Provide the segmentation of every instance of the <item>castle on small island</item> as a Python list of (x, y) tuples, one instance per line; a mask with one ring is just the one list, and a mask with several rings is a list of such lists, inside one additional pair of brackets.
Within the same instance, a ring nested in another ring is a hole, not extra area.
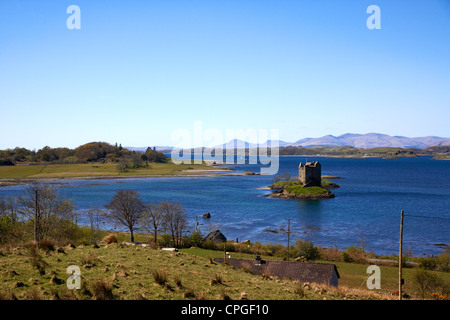
[(318, 160), (314, 162), (307, 162), (304, 164), (300, 163), (298, 168), (299, 172), (299, 180), (298, 180), (303, 186), (304, 187), (317, 186), (321, 187), (321, 165)]
[[(290, 180), (281, 180), (274, 182), (269, 188), (274, 191), (267, 196), (276, 198), (291, 199), (313, 200), (334, 198), (336, 196), (328, 189), (340, 187), (338, 185), (326, 179), (322, 181), (321, 172), (321, 164), (317, 161), (311, 162), (307, 161), (306, 163), (299, 163), (298, 170), (299, 173), (297, 182)], [(331, 178), (340, 178), (338, 177), (328, 177)]]

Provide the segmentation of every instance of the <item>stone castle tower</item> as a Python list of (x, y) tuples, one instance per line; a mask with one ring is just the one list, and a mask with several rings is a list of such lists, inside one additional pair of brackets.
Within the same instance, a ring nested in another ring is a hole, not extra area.
[(317, 186), (321, 187), (321, 167), (320, 162), (316, 161), (314, 162), (307, 162), (304, 164), (300, 163), (299, 166), (299, 181), (304, 187)]

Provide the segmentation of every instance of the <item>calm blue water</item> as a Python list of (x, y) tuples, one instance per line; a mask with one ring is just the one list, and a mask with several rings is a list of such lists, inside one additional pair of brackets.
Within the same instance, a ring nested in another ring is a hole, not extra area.
[[(322, 165), (322, 174), (345, 177), (336, 181), (342, 188), (331, 190), (337, 195), (334, 199), (316, 200), (288, 200), (263, 197), (271, 191), (259, 189), (271, 184), (273, 176), (182, 177), (129, 179), (125, 180), (98, 180), (66, 181), (56, 184), (61, 195), (71, 199), (80, 211), (79, 223), (87, 223), (83, 210), (94, 207), (102, 207), (111, 200), (116, 190), (131, 189), (138, 191), (145, 202), (158, 202), (164, 200), (180, 202), (185, 209), (192, 229), (197, 215), (201, 229), (205, 234), (211, 229), (220, 229), (228, 239), (259, 241), (263, 243), (286, 243), (287, 237), (283, 230), (287, 229), (287, 219), (291, 219), (291, 244), (298, 238), (310, 240), (316, 245), (327, 247), (336, 245), (340, 250), (354, 245), (379, 254), (397, 254), (399, 245), (400, 211), (405, 210), (404, 229), (404, 250), (415, 255), (437, 255), (442, 250), (437, 244), (450, 244), (450, 161), (437, 161), (427, 157), (385, 160), (377, 158), (357, 159), (311, 158), (307, 160), (319, 160)], [(288, 172), (296, 176), (299, 161), (305, 161), (305, 157), (281, 157), (279, 173)], [(0, 187), (0, 198), (17, 195), (23, 192), (24, 186)], [(259, 165), (227, 165), (238, 172), (245, 171), (259, 172)], [(211, 219), (202, 219), (201, 214), (211, 212)], [(274, 229), (277, 233), (267, 232)]]

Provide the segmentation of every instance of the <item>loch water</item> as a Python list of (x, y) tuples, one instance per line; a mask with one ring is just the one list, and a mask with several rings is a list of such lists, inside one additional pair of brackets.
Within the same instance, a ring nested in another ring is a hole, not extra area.
[[(97, 207), (104, 208), (118, 189), (131, 189), (137, 191), (145, 202), (156, 202), (167, 200), (181, 203), (186, 211), (190, 230), (194, 229), (196, 218), (203, 234), (218, 228), (229, 240), (248, 240), (264, 243), (287, 243), (288, 218), (290, 221), (290, 244), (299, 238), (312, 241), (316, 245), (344, 249), (351, 246), (362, 247), (377, 254), (397, 254), (399, 246), (400, 214), (401, 210), (405, 212), (403, 238), (404, 252), (414, 255), (438, 255), (450, 241), (450, 161), (434, 160), (430, 157), (387, 159), (375, 158), (349, 159), (318, 157), (279, 157), (279, 174), (287, 172), (293, 177), (297, 175), (299, 162), (318, 160), (322, 166), (322, 175), (343, 177), (332, 181), (339, 184), (340, 188), (331, 190), (336, 198), (319, 200), (291, 200), (266, 197), (272, 191), (263, 189), (272, 183), (273, 175), (252, 175), (209, 177), (167, 177), (135, 178), (115, 180), (97, 180), (93, 179), (53, 181), (61, 195), (72, 200), (78, 211), (78, 223), (88, 223), (85, 210)], [(25, 184), (0, 188), (0, 199), (24, 193)], [(259, 173), (261, 164), (236, 164), (225, 166), (234, 169), (233, 174), (249, 171)], [(211, 214), (210, 220), (200, 217), (207, 212)], [(104, 223), (105, 228), (112, 227)]]

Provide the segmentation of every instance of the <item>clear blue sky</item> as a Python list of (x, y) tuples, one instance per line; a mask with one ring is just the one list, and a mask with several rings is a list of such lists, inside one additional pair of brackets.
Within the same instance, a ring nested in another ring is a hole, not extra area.
[[(204, 129), (279, 129), (279, 139), (289, 141), (332, 134), (375, 132), (413, 137), (432, 135), (450, 137), (450, 0), (402, 1), (297, 0), (292, 1), (237, 0), (129, 1), (84, 1), (80, 0), (26, 1), (1, 0), (0, 5), (0, 149), (19, 146), (38, 149), (47, 145), (73, 147), (92, 141), (118, 142), (125, 146), (172, 145), (171, 134), (178, 129), (192, 130), (194, 121), (202, 121)], [(367, 7), (374, 4), (381, 8), (381, 30), (370, 30), (366, 27)], [(69, 30), (66, 25), (68, 5), (77, 4), (81, 10), (81, 30)]]

